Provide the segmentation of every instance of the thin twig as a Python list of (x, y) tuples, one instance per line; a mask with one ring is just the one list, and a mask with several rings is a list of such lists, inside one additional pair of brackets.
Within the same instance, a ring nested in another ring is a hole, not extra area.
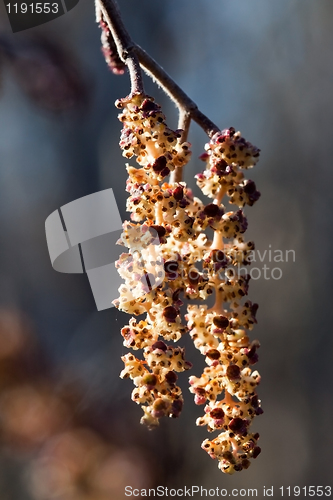
[(180, 111), (185, 110), (189, 113), (191, 118), (206, 132), (209, 137), (211, 137), (220, 130), (218, 126), (214, 124), (211, 120), (200, 111), (195, 103), (154, 59), (145, 51), (139, 46), (135, 44), (135, 50), (138, 56), (141, 65), (144, 70), (163, 90), (176, 104)]
[(116, 45), (119, 57), (126, 65), (129, 71), (131, 82), (131, 93), (144, 93), (144, 89), (141, 70), (138, 58), (134, 49), (134, 44), (130, 36), (123, 23), (119, 9), (115, 1), (113, 0), (96, 0), (97, 4), (101, 10), (104, 18), (108, 25)]
[(199, 110), (197, 106), (158, 63), (138, 45), (134, 43), (125, 27), (118, 7), (115, 0), (96, 0), (102, 11), (105, 20), (108, 24), (116, 45), (120, 59), (127, 65), (130, 75), (132, 87), (132, 93), (143, 93), (143, 85), (140, 67), (151, 77), (176, 104), (181, 114), (183, 113), (188, 114), (206, 133), (210, 138), (220, 129), (212, 121)]
[[(181, 129), (182, 131), (180, 139), (181, 143), (186, 142), (188, 137), (189, 130), (191, 121), (191, 113), (183, 109), (180, 111), (178, 123), (178, 129)], [(176, 167), (174, 171), (170, 173), (170, 178), (169, 180), (170, 184), (175, 184), (182, 181), (183, 175), (183, 167)]]

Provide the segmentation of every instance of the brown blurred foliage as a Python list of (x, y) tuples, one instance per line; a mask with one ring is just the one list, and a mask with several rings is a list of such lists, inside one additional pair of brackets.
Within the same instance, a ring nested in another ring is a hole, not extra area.
[(154, 474), (141, 449), (136, 445), (123, 449), (113, 443), (109, 436), (98, 430), (98, 423), (95, 419), (94, 408), (85, 408), (83, 412), (77, 409), (83, 389), (70, 383), (64, 378), (61, 383), (53, 377), (50, 364), (45, 362), (46, 358), (38, 346), (29, 320), (17, 310), (0, 309), (0, 453), (23, 458), (25, 465), (25, 473), (27, 487), (33, 499), (40, 500), (59, 498), (66, 500), (102, 500), (123, 498), (124, 487), (128, 484), (135, 484), (139, 487), (146, 487), (154, 482)]

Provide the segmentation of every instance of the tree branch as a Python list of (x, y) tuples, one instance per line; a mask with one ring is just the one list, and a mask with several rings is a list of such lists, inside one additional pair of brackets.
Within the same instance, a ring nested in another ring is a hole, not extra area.
[(139, 46), (135, 44), (135, 50), (138, 56), (141, 65), (144, 70), (163, 90), (175, 103), (181, 112), (184, 110), (189, 113), (191, 118), (206, 132), (209, 137), (211, 137), (220, 130), (218, 126), (214, 124), (211, 120), (200, 111), (195, 103), (154, 59), (145, 51)]
[(125, 27), (118, 7), (115, 0), (96, 0), (96, 5), (102, 12), (114, 39), (120, 59), (127, 65), (130, 74), (131, 82), (131, 89), (132, 93), (144, 93), (140, 66), (163, 90), (173, 101), (179, 109), (181, 116), (188, 115), (189, 119), (193, 119), (207, 134), (210, 138), (221, 129), (200, 111), (195, 103), (190, 98), (157, 62), (144, 50), (141, 47), (134, 43)]
[(131, 82), (131, 93), (140, 93), (144, 94), (144, 89), (141, 70), (138, 58), (134, 49), (135, 45), (124, 25), (118, 6), (114, 0), (96, 0), (96, 11), (100, 10), (102, 12), (104, 19), (107, 23), (114, 40), (120, 59), (125, 63), (129, 71)]

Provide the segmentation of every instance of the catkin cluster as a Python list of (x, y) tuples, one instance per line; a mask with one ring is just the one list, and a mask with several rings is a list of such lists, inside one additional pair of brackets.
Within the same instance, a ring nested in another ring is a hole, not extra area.
[[(143, 360), (131, 353), (122, 357), (125, 365), (121, 378), (131, 378), (135, 386), (131, 398), (142, 407), (144, 413), (141, 422), (152, 428), (157, 426), (162, 416), (178, 417), (184, 404), (181, 391), (177, 384), (177, 373), (192, 368), (181, 347), (172, 347), (168, 342), (178, 342), (185, 333), (190, 335), (196, 348), (204, 355), (207, 366), (199, 377), (190, 376), (190, 390), (197, 405), (205, 405), (204, 415), (197, 420), (197, 425), (207, 426), (208, 432), (219, 431), (219, 435), (210, 442), (207, 438), (202, 445), (212, 458), (216, 458), (222, 471), (230, 474), (249, 467), (251, 458), (256, 458), (261, 451), (257, 443), (259, 435), (250, 432), (250, 426), (254, 417), (262, 412), (256, 390), (261, 375), (252, 366), (257, 362), (259, 342), (250, 340), (248, 334), (256, 322), (257, 305), (246, 299), (250, 276), (240, 271), (240, 266), (248, 266), (254, 243), (243, 239), (248, 223), (243, 211), (245, 205), (252, 206), (260, 195), (253, 181), (244, 178), (244, 171), (254, 166), (259, 156), (259, 150), (245, 140), (232, 128), (216, 133), (207, 145), (201, 158), (206, 164), (206, 169), (196, 176), (198, 186), (211, 201), (207, 205), (195, 197), (185, 183), (168, 184), (164, 179), (177, 167), (183, 167), (190, 158), (190, 144), (181, 140), (181, 130), (172, 131), (167, 127), (163, 113), (153, 98), (137, 93), (115, 103), (122, 111), (119, 117), (123, 125), (120, 144), (124, 156), (130, 160), (134, 155), (140, 168), (127, 165), (128, 176), (127, 189), (129, 193), (127, 209), (131, 214), (131, 222), (124, 222), (124, 230), (119, 242), (129, 249), (119, 257), (117, 268), (125, 283), (119, 288), (120, 296), (114, 303), (119, 309), (134, 316), (122, 330), (125, 346), (135, 351), (143, 350)], [(190, 299), (206, 302), (210, 295), (215, 298), (214, 306), (189, 304)], [(229, 212), (222, 203), (226, 197), (237, 208)], [(181, 314), (184, 299), (188, 302), (186, 315)], [(209, 229), (214, 231), (212, 241), (208, 237)]]

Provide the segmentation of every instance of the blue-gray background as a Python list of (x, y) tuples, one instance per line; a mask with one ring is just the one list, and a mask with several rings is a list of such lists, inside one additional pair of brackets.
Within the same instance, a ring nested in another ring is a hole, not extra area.
[[(46, 35), (73, 55), (88, 86), (89, 104), (56, 114), (46, 111), (27, 98), (10, 68), (4, 67), (1, 75), (0, 126), (0, 308), (21, 311), (30, 316), (34, 330), (55, 373), (69, 372), (72, 381), (83, 386), (83, 405), (93, 406), (110, 425), (108, 439), (126, 448), (134, 443), (142, 452), (160, 484), (171, 487), (195, 484), (211, 487), (258, 488), (260, 497), (263, 486), (326, 485), (331, 482), (332, 424), (332, 250), (333, 64), (333, 3), (328, 0), (281, 0), (277, 2), (262, 0), (188, 0), (163, 2), (126, 0), (119, 1), (125, 21), (134, 39), (154, 56), (221, 129), (232, 125), (262, 150), (260, 162), (250, 174), (262, 193), (260, 202), (247, 210), (249, 218), (248, 238), (254, 239), (257, 249), (296, 250), (296, 262), (282, 263), (283, 277), (279, 280), (259, 280), (250, 282), (250, 298), (259, 303), (258, 324), (251, 334), (261, 342), (259, 369), (262, 376), (260, 394), (265, 414), (254, 421), (253, 428), (261, 433), (262, 454), (248, 470), (230, 477), (223, 475), (200, 447), (207, 431), (195, 427), (195, 419), (204, 408), (195, 406), (186, 386), (187, 374), (183, 374), (185, 409), (180, 419), (163, 421), (159, 429), (151, 433), (139, 425), (141, 409), (130, 401), (131, 383), (117, 378), (122, 366), (120, 355), (127, 353), (118, 330), (128, 318), (114, 309), (97, 313), (86, 276), (57, 274), (51, 267), (45, 242), (44, 221), (56, 208), (77, 198), (108, 187), (113, 188), (122, 217), (126, 219), (125, 162), (118, 148), (120, 127), (113, 101), (129, 93), (128, 76), (114, 77), (105, 65), (100, 49), (100, 31), (94, 21), (94, 6), (87, 0), (81, 0), (78, 6), (65, 16), (33, 30), (13, 35), (1, 4), (0, 33), (25, 44), (31, 34)], [(31, 499), (23, 478), (29, 455), (19, 456), (4, 449), (1, 462), (6, 464), (0, 483), (0, 499)], [(193, 123), (190, 134), (194, 157), (186, 169), (186, 181), (194, 187), (193, 175), (202, 169), (203, 164), (197, 159), (206, 140), (204, 133)], [(146, 88), (162, 106), (171, 127), (177, 127), (176, 109), (148, 79)], [(200, 375), (204, 363), (186, 340), (188, 359), (195, 362), (192, 374)]]

